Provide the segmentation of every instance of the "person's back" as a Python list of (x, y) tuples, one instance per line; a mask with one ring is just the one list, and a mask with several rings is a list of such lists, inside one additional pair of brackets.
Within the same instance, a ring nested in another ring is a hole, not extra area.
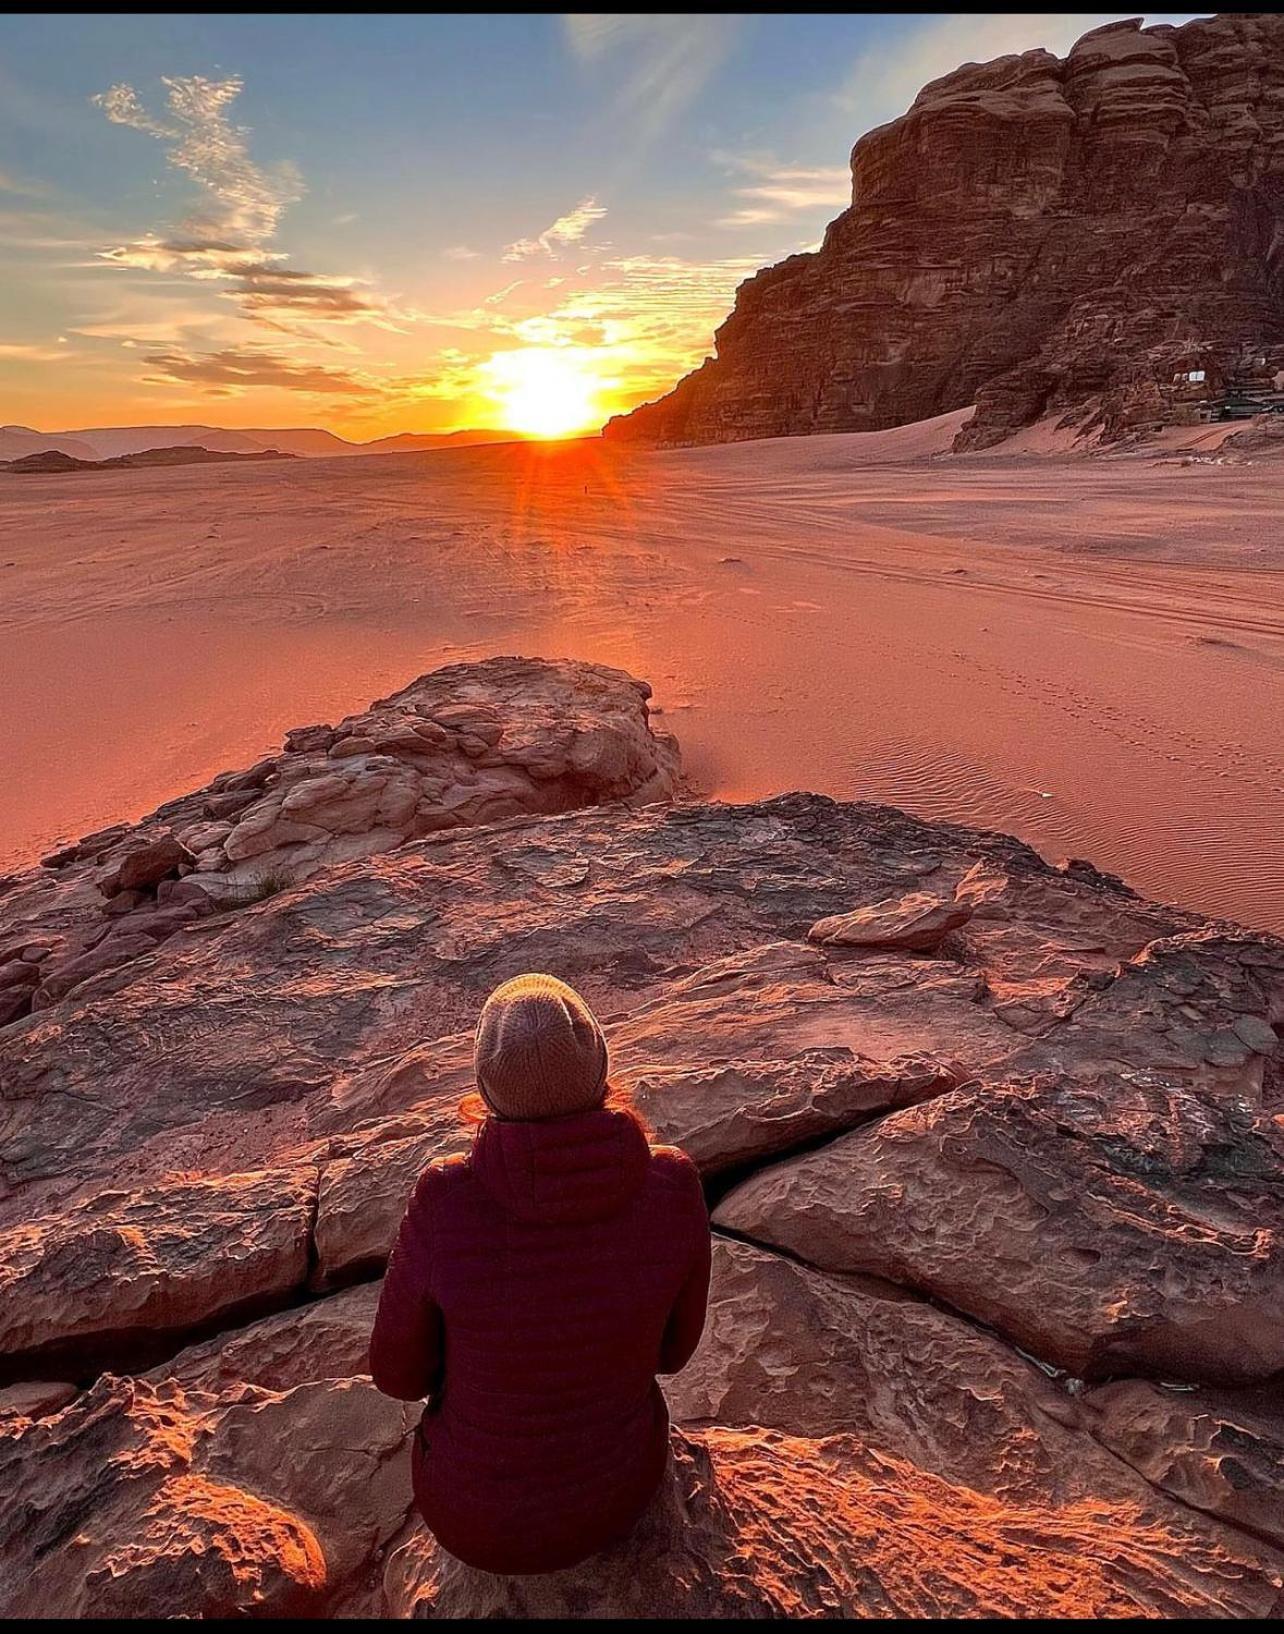
[(655, 1374), (677, 1371), (691, 1357), (700, 1336), (707, 1298), (710, 1246), (707, 1214), (694, 1166), (677, 1150), (652, 1147), (631, 1113), (606, 1107), (606, 1048), (588, 1010), (570, 989), (541, 976), (506, 984), (486, 1006), (478, 1035), (478, 1083), (489, 1109), (468, 1155), (433, 1163), (419, 1179), (390, 1263), (371, 1346), (371, 1370), (378, 1388), (402, 1399), (431, 1398), (415, 1445), (414, 1480), (420, 1512), (444, 1548), (469, 1564), (496, 1573), (540, 1572), (573, 1565), (628, 1532), (664, 1476), (669, 1417)]

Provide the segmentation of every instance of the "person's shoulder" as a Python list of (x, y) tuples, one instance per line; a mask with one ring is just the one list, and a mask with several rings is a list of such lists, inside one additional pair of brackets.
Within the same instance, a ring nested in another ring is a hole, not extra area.
[(651, 1145), (652, 1173), (663, 1184), (676, 1190), (688, 1192), (694, 1188), (699, 1190), (701, 1184), (697, 1168), (689, 1156), (678, 1147), (663, 1145)]
[(413, 1192), (414, 1203), (421, 1208), (430, 1208), (456, 1193), (470, 1182), (471, 1170), (466, 1151), (433, 1159), (420, 1173)]

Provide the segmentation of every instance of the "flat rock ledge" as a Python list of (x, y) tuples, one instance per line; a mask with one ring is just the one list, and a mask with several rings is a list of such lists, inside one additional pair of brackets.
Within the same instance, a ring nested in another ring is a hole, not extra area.
[[(678, 784), (677, 750), (648, 728), (645, 685), (612, 671), (504, 660), (429, 676), (353, 722), (292, 734), (277, 769), (237, 790), (238, 812), (208, 816), (209, 790), (9, 886), (0, 903), (8, 949), (72, 944), (88, 920), (163, 913), (165, 885), (239, 889), (260, 857), (293, 871), (287, 888), (201, 914), (118, 964), (85, 974), (0, 1031), (0, 1616), (1278, 1616), (1284, 1608), (1284, 1071), (1284, 943), (1146, 900), (1082, 862), (1056, 869), (1011, 838), (801, 793), (743, 806), (663, 804)], [(532, 967), (579, 985), (606, 1024), (614, 1077), (662, 1139), (683, 1143), (704, 1174), (716, 1229), (711, 1313), (700, 1351), (667, 1390), (676, 1427), (670, 1480), (634, 1536), (576, 1571), (523, 1581), (471, 1573), (440, 1553), (412, 1514), (407, 1447), (417, 1413), (373, 1390), (365, 1354), (383, 1267), (409, 1186), (424, 1163), (467, 1142), (457, 1103), (470, 1086), (471, 1026), (491, 986)], [(375, 728), (411, 714), (456, 735), (442, 753), (476, 768), (497, 747), (540, 744), (529, 788), (565, 810), (523, 806), (388, 841), (379, 825), (299, 835), (286, 798), (318, 781), (349, 811), (379, 811), (390, 773)], [(229, 826), (209, 847), (192, 828), (200, 820)]]

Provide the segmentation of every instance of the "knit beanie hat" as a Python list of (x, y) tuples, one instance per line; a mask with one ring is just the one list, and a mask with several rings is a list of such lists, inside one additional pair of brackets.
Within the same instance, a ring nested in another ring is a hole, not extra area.
[(568, 985), (548, 974), (532, 973), (516, 977), (494, 990), (483, 1007), (476, 1034), (475, 1072), (478, 1088), (489, 1109), (503, 1119), (540, 1120), (589, 1111), (601, 1105), (606, 1093), (607, 1049), (600, 1027), (585, 1001)]

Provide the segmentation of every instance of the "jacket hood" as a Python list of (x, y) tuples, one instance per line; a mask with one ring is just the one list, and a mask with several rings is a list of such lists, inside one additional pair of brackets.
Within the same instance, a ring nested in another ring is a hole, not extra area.
[(565, 1222), (601, 1220), (621, 1211), (643, 1186), (651, 1153), (645, 1132), (629, 1113), (600, 1107), (592, 1111), (541, 1121), (512, 1121), (488, 1117), (475, 1134), (470, 1165), (482, 1184), (506, 1214), (530, 1222)]

